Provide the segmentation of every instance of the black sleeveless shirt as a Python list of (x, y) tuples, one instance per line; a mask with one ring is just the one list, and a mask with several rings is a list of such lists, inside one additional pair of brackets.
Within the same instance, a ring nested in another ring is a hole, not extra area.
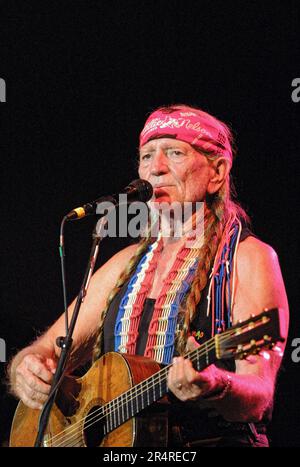
[[(207, 307), (207, 298), (209, 282), (201, 294), (202, 297), (197, 307), (197, 312), (195, 318), (191, 324), (191, 333), (200, 345), (207, 340), (211, 338), (212, 321), (212, 314), (207, 315), (206, 311)], [(104, 353), (111, 351), (114, 351), (114, 334), (115, 324), (121, 301), (127, 289), (128, 283), (130, 279), (128, 279), (111, 303), (106, 316), (104, 324), (104, 337), (103, 341), (104, 345)], [(145, 301), (144, 307), (140, 322), (138, 339), (137, 341), (136, 354), (143, 356), (148, 335), (147, 331), (153, 314), (155, 303), (155, 299), (147, 298)], [(243, 227), (240, 236), (240, 242), (244, 241), (249, 236), (255, 236), (247, 227)]]
[[(265, 433), (265, 423), (269, 420), (270, 414), (266, 414), (265, 420), (261, 424), (235, 423), (225, 421), (220, 415), (211, 413), (211, 409), (205, 410), (195, 408), (195, 405), (181, 402), (174, 396), (170, 394), (171, 405), (170, 416), (175, 435), (170, 441), (171, 445), (183, 445), (187, 446), (192, 445), (203, 445), (203, 439), (220, 438), (218, 442), (221, 446), (224, 439), (232, 439), (233, 445), (240, 445), (235, 441), (242, 436), (242, 445), (249, 443), (253, 445), (261, 433)], [(212, 320), (212, 312), (207, 317), (207, 298), (209, 282), (202, 292), (200, 301), (197, 307), (197, 312), (195, 318), (191, 324), (191, 333), (199, 344), (203, 344), (206, 341), (211, 338)], [(109, 307), (104, 323), (103, 350), (103, 354), (114, 350), (114, 342), (115, 338), (114, 334), (115, 324), (120, 304), (123, 297), (126, 292), (129, 280), (129, 278), (112, 301)], [(155, 299), (147, 298), (145, 301), (143, 311), (140, 322), (136, 350), (136, 355), (143, 355), (147, 341), (149, 325), (154, 311)], [(235, 371), (235, 361), (232, 359), (228, 360), (220, 360), (216, 362), (216, 366), (223, 368), (229, 371)], [(243, 226), (239, 241), (241, 242), (250, 236), (255, 236), (248, 227)], [(267, 444), (267, 439), (264, 440), (262, 444)]]

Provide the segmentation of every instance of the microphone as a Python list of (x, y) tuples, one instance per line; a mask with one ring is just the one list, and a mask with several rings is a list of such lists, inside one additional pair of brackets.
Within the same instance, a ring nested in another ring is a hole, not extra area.
[(133, 181), (124, 189), (122, 193), (119, 193), (107, 196), (103, 196), (95, 200), (80, 207), (76, 208), (71, 211), (65, 216), (67, 220), (74, 220), (82, 218), (88, 215), (92, 215), (96, 214), (97, 205), (102, 202), (110, 202), (116, 206), (119, 204), (119, 198), (120, 194), (127, 194), (127, 203), (129, 204), (136, 201), (146, 202), (150, 200), (153, 194), (153, 188), (151, 184), (147, 181), (142, 179), (138, 179)]

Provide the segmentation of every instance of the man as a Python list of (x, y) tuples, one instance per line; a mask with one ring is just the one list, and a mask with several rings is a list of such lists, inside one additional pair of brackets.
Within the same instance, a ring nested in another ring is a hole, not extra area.
[[(150, 203), (150, 213), (157, 212), (161, 222), (168, 215), (161, 207), (166, 205), (190, 203), (196, 209), (196, 203), (204, 202), (204, 241), (187, 242), (190, 232), (184, 230), (181, 237), (166, 236), (161, 231), (156, 239), (150, 233), (139, 242), (119, 252), (94, 274), (75, 329), (69, 372), (95, 355), (110, 351), (144, 355), (162, 364), (172, 364), (168, 376), (168, 386), (174, 397), (171, 401), (171, 413), (178, 415), (168, 444), (191, 445), (268, 445), (264, 427), (270, 419), (277, 372), (281, 361), (279, 354), (268, 352), (263, 356), (252, 356), (228, 366), (222, 361), (199, 372), (193, 366), (190, 360), (183, 357), (185, 352), (194, 350), (214, 335), (224, 331), (237, 321), (248, 319), (251, 314), (258, 314), (265, 308), (280, 308), (283, 336), (287, 336), (288, 322), (288, 304), (277, 256), (273, 249), (255, 237), (247, 226), (247, 216), (241, 207), (232, 200), (230, 190), (230, 171), (233, 159), (231, 137), (228, 127), (214, 117), (198, 109), (182, 105), (159, 108), (149, 116), (140, 136), (139, 176), (153, 184), (154, 196)], [(63, 315), (41, 338), (15, 356), (10, 368), (12, 391), (30, 407), (40, 409), (47, 398), (59, 351), (55, 344), (56, 337), (63, 334), (64, 320)], [(72, 314), (74, 302), (68, 310)]]

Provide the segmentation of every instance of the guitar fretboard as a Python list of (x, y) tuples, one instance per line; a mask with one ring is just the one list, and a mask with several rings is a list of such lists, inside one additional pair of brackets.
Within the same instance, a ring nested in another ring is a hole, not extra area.
[[(105, 435), (112, 431), (119, 426), (152, 404), (160, 399), (168, 392), (167, 379), (168, 371), (171, 365), (168, 365), (147, 379), (136, 385), (124, 393), (103, 406), (104, 430)], [(215, 344), (214, 337), (208, 341), (200, 348), (185, 356), (192, 361), (194, 368), (200, 371), (216, 361)]]

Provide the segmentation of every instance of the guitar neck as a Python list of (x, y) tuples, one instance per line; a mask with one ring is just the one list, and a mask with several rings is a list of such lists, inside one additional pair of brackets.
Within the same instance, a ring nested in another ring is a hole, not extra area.
[[(61, 402), (61, 408), (57, 403), (53, 407), (51, 429), (45, 437), (44, 446), (66, 446), (99, 445), (99, 440), (146, 408), (160, 399), (168, 392), (167, 377), (171, 364), (153, 374), (154, 369), (158, 368), (158, 364), (152, 361), (147, 361), (147, 368), (141, 369), (139, 365), (145, 364), (145, 359), (126, 358), (122, 358), (114, 352), (109, 352), (107, 358), (101, 358), (80, 381), (78, 388), (66, 386), (66, 396), (69, 392), (73, 397)], [(275, 343), (286, 341), (281, 332), (280, 312), (278, 308), (264, 310), (259, 315), (253, 315), (247, 320), (235, 324), (221, 333), (215, 336), (184, 357), (191, 361), (195, 369), (201, 370), (221, 359), (244, 359), (249, 355), (258, 354), (263, 348), (277, 352), (282, 357), (282, 349)], [(34, 426), (38, 426), (39, 411), (27, 408), (21, 401), (14, 418), (10, 439), (10, 445), (23, 447), (34, 444), (36, 433)], [(116, 394), (122, 372), (126, 370), (126, 380), (121, 388), (128, 388), (128, 369), (134, 380), (139, 381), (142, 374), (152, 375), (103, 405), (100, 401), (107, 400), (109, 394)], [(125, 426), (126, 440), (131, 443), (133, 437), (128, 435), (129, 430)], [(65, 408), (77, 417), (66, 418)], [(99, 380), (104, 382), (99, 385)], [(133, 361), (134, 365), (130, 366)]]
[[(143, 410), (164, 396), (168, 392), (167, 379), (168, 372), (171, 365), (168, 365), (147, 379), (136, 385), (129, 390), (119, 396), (108, 403), (103, 408), (106, 414), (105, 427), (105, 434), (109, 433), (126, 421), (130, 419)], [(216, 341), (214, 337), (197, 349), (186, 355), (192, 362), (195, 369), (201, 371), (217, 360), (216, 349)]]

